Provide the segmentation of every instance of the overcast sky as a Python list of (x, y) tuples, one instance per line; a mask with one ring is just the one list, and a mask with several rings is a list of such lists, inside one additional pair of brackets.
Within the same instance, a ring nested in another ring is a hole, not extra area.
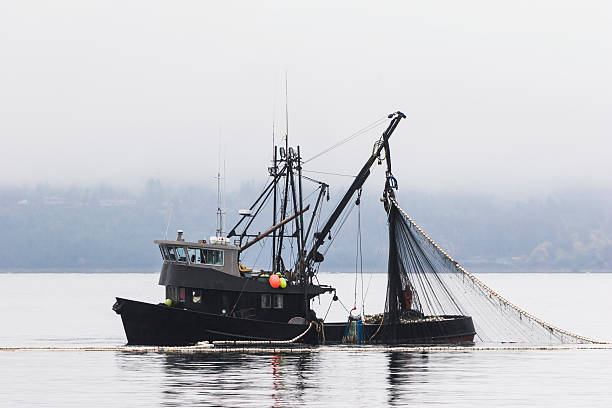
[[(482, 190), (511, 193), (581, 186), (608, 187), (612, 178), (612, 7), (610, 1), (498, 1), (304, 2), (297, 8), (289, 2), (121, 1), (2, 1), (0, 20), (0, 185), (44, 182), (56, 185), (104, 183), (139, 187), (152, 176), (168, 183), (209, 183), (216, 172), (219, 134), (224, 147), (229, 189), (248, 179), (264, 179), (272, 144), (272, 123), (276, 123), (278, 139), (284, 132), (284, 75), (289, 77), (289, 131), (291, 144), (300, 144), (306, 158), (399, 108), (408, 116), (391, 139), (395, 173), (402, 186), (431, 189)], [(382, 127), (307, 165), (312, 170), (355, 174), (367, 157)]]

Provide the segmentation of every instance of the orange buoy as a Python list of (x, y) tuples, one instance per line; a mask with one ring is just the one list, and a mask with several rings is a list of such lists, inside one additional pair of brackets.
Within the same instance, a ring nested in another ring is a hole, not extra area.
[(280, 285), (280, 280), (279, 276), (274, 274), (275, 275), (271, 275), (269, 279), (270, 286), (273, 288), (278, 288)]

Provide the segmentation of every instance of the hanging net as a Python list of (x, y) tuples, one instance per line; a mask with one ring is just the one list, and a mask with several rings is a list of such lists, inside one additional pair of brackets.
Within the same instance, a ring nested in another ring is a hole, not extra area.
[(389, 209), (389, 255), (387, 295), (385, 313), (391, 334), (393, 325), (415, 318), (434, 318), (438, 316), (458, 315), (471, 316), (476, 330), (475, 341), (500, 343), (509, 342), (528, 344), (599, 343), (598, 341), (574, 334), (546, 323), (516, 306), (494, 291), (461, 266), (441, 248), (400, 208), (395, 199), (391, 197)]

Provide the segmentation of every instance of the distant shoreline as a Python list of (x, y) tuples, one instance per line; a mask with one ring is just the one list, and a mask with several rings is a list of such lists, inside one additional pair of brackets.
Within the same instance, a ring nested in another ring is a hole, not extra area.
[[(0, 268), (0, 274), (158, 274), (160, 271), (159, 266), (154, 267), (132, 268), (93, 268), (89, 269), (75, 268)], [(479, 274), (487, 274), (491, 273), (500, 274), (607, 274), (612, 273), (612, 270), (582, 270), (578, 271), (560, 270), (490, 270), (472, 269), (468, 268), (468, 271)], [(348, 271), (330, 270), (321, 272), (326, 273), (333, 274), (348, 273), (356, 273), (353, 271)], [(379, 271), (364, 271), (365, 274), (384, 274), (387, 272)]]
[(160, 269), (159, 267), (146, 268), (93, 268), (89, 269), (77, 268), (0, 268), (0, 274), (63, 274), (67, 273), (78, 274), (127, 274), (131, 273), (136, 274), (155, 274), (159, 273)]

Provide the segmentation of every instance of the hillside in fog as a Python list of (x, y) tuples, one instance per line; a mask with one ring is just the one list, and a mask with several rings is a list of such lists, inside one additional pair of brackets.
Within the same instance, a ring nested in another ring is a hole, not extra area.
[[(216, 191), (212, 185), (170, 186), (151, 179), (139, 193), (109, 186), (62, 188), (43, 186), (32, 188), (5, 187), (0, 189), (0, 267), (4, 270), (50, 268), (70, 270), (79, 269), (137, 269), (158, 270), (160, 262), (159, 251), (151, 241), (163, 238), (168, 229), (168, 238), (174, 238), (177, 228), (183, 229), (188, 240), (206, 239), (215, 233)], [(550, 194), (543, 198), (521, 201), (473, 193), (428, 193), (400, 188), (398, 195), (400, 204), (428, 234), (465, 266), (476, 271), (612, 271), (612, 217), (609, 210), (612, 203), (612, 193), (593, 190)], [(364, 269), (385, 271), (387, 242), (385, 216), (375, 191), (364, 191), (361, 213)], [(336, 237), (321, 270), (355, 271), (356, 244), (358, 211), (354, 210), (341, 231), (332, 233)], [(245, 183), (235, 192), (226, 194), (226, 232), (234, 225), (238, 208), (248, 208), (261, 189), (259, 184)], [(243, 263), (264, 269), (269, 263), (269, 247), (255, 246), (243, 257)], [(341, 189), (332, 190), (331, 200), (325, 203), (323, 219), (340, 197)], [(271, 222), (271, 216), (254, 225), (253, 233), (263, 231)], [(317, 196), (311, 195), (307, 201), (313, 201)]]

